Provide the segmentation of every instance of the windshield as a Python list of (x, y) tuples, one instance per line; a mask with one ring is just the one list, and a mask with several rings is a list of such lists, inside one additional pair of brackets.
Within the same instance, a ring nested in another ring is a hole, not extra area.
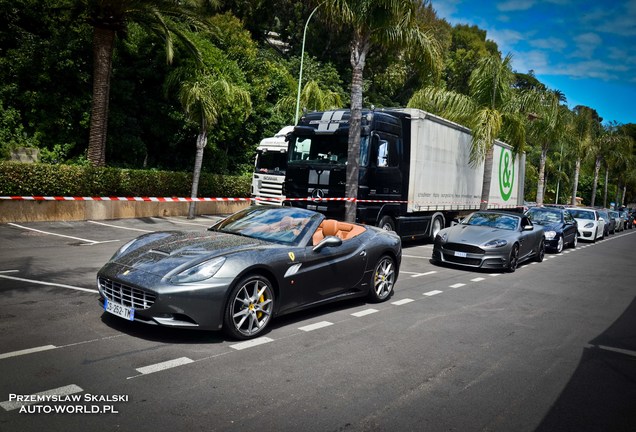
[(577, 219), (590, 220), (595, 220), (595, 216), (593, 211), (574, 209), (569, 209), (569, 211), (573, 217)]
[[(309, 137), (296, 137), (293, 143), (292, 150), (289, 155), (288, 162), (290, 165), (297, 164), (325, 163), (342, 166), (346, 165), (348, 154), (348, 135), (331, 134), (329, 135), (317, 135)], [(360, 166), (366, 166), (368, 162), (368, 136), (363, 136), (360, 142)]]
[(527, 215), (530, 220), (537, 223), (554, 223), (561, 222), (561, 212), (556, 210), (552, 210), (542, 209), (533, 208), (528, 211)]
[(258, 173), (280, 174), (284, 175), (287, 162), (287, 156), (286, 152), (274, 151), (263, 151), (258, 153), (256, 160), (255, 172)]
[(510, 215), (494, 213), (474, 213), (467, 219), (462, 222), (464, 224), (474, 226), (480, 226), (508, 230), (516, 230), (519, 222), (520, 218)]
[(241, 235), (257, 239), (286, 244), (297, 244), (311, 224), (312, 219), (323, 217), (316, 213), (301, 209), (287, 207), (283, 208), (259, 207), (257, 208), (250, 208), (232, 215), (215, 225), (211, 230)]

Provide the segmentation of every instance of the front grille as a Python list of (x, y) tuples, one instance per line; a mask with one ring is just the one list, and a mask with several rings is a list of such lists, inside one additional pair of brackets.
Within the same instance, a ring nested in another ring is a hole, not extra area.
[(99, 276), (98, 282), (102, 292), (108, 300), (121, 305), (139, 310), (148, 309), (153, 305), (156, 299), (156, 295), (149, 293), (137, 288), (131, 287)]
[(443, 246), (446, 250), (469, 253), (478, 254), (485, 254), (484, 250), (476, 246), (463, 244), (459, 243), (448, 243)]
[(452, 255), (448, 254), (444, 254), (444, 259), (446, 262), (459, 264), (473, 266), (477, 267), (481, 264), (481, 260), (479, 259), (467, 258), (463, 257), (459, 257)]

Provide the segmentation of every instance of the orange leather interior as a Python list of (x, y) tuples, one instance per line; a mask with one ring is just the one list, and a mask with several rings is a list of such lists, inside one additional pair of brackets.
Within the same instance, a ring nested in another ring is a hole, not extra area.
[(366, 229), (362, 226), (330, 219), (325, 219), (317, 229), (313, 236), (313, 244), (316, 245), (323, 239), (328, 236), (336, 236), (344, 241), (352, 238), (364, 232)]

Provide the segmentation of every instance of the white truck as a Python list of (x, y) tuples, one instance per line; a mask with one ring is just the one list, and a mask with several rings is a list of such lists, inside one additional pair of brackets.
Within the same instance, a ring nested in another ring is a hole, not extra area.
[(265, 138), (261, 141), (256, 150), (255, 166), (252, 178), (251, 195), (257, 205), (269, 204), (278, 205), (282, 205), (284, 196), (283, 191), (287, 162), (287, 154), (288, 144), (286, 140), (286, 135), (293, 130), (293, 126), (284, 126), (276, 135), (272, 137)]
[[(470, 164), (471, 131), (460, 125), (418, 109), (401, 108), (363, 111), (361, 132), (359, 185), (356, 221), (394, 230), (404, 239), (428, 238), (432, 239), (441, 228), (448, 226), (452, 220), (480, 208), (484, 164)], [(305, 113), (290, 136), (286, 183), (286, 196), (302, 200), (291, 201), (291, 205), (304, 207), (322, 212), (334, 218), (344, 218), (344, 205), (349, 122), (350, 110)], [(510, 146), (498, 140), (495, 144), (489, 208), (517, 208), (523, 204), (524, 188), (525, 154), (514, 155)]]

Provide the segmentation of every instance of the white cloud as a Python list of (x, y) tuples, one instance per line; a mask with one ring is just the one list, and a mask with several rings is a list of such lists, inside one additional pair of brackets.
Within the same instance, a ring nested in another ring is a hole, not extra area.
[(532, 39), (528, 41), (529, 45), (535, 48), (547, 49), (552, 51), (561, 52), (567, 47), (567, 43), (562, 39), (554, 37), (542, 39)]
[(596, 49), (602, 44), (603, 40), (598, 34), (594, 33), (584, 33), (573, 38), (577, 48), (570, 56), (573, 57), (592, 58)]
[(536, 1), (533, 0), (510, 0), (503, 2), (496, 5), (497, 9), (502, 12), (521, 11), (527, 10), (533, 7)]

